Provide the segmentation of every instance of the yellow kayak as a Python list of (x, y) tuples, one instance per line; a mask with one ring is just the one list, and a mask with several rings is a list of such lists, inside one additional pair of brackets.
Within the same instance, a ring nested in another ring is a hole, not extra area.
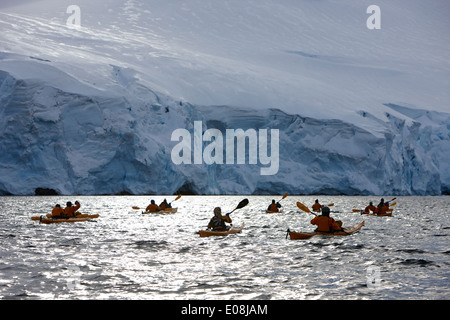
[(63, 223), (67, 223), (82, 222), (91, 220), (88, 218), (78, 218), (77, 217), (73, 218), (61, 219), (44, 218), (37, 220), (40, 221), (42, 223), (46, 224)]
[(166, 208), (166, 209), (158, 211), (153, 212), (147, 211), (143, 211), (142, 214), (152, 214), (169, 213), (176, 213), (178, 209), (179, 208)]
[(220, 231), (206, 230), (202, 230), (198, 231), (200, 237), (219, 236), (226, 236), (226, 235), (239, 233), (243, 230), (244, 226), (244, 223), (242, 223), (240, 227), (231, 227), (226, 231)]

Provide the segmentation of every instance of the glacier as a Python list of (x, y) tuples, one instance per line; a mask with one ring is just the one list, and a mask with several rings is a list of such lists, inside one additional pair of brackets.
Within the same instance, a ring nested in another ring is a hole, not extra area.
[[(67, 3), (45, 0), (12, 7), (0, 7), (0, 152), (0, 195), (28, 195), (43, 187), (59, 194), (278, 194), (437, 195), (450, 193), (450, 130), (449, 93), (450, 65), (446, 58), (450, 43), (445, 32), (448, 23), (439, 1), (431, 1), (432, 5), (380, 2), (382, 10), (403, 19), (383, 19), (381, 30), (370, 31), (364, 26), (368, 2), (298, 1), (215, 1), (206, 5), (200, 0), (182, 4), (172, 2), (111, 0), (96, 4), (80, 0), (82, 27), (74, 31), (65, 25)], [(275, 176), (260, 175), (261, 165), (237, 164), (174, 164), (170, 155), (177, 142), (171, 141), (171, 133), (179, 128), (193, 131), (194, 121), (202, 121), (203, 130), (217, 129), (224, 133), (226, 129), (279, 129), (279, 170)], [(436, 19), (410, 32), (415, 22), (432, 13)]]

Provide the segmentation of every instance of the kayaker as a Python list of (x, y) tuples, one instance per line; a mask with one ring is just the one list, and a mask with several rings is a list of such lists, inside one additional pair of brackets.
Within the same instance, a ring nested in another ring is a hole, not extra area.
[(221, 208), (217, 206), (214, 210), (214, 217), (212, 217), (208, 225), (208, 228), (213, 230), (216, 231), (225, 231), (229, 229), (229, 226), (226, 225), (226, 223), (232, 223), (232, 221), (229, 213), (224, 216), (221, 213)]
[(274, 212), (278, 212), (279, 210), (277, 209), (282, 207), (280, 203), (279, 202), (275, 202), (274, 198), (269, 206), (267, 210), (268, 211)]
[(163, 210), (167, 209), (172, 208), (170, 203), (167, 203), (166, 199), (164, 199), (164, 200), (159, 206), (161, 210)]
[(376, 207), (373, 204), (373, 202), (370, 202), (369, 204), (364, 210), (365, 213), (375, 212), (376, 211)]
[(312, 206), (313, 211), (316, 212), (320, 212), (321, 210), (324, 206), (320, 204), (318, 199), (316, 199), (314, 204)]
[(151, 200), (151, 203), (147, 206), (146, 211), (149, 212), (156, 212), (161, 210), (161, 208), (157, 205), (156, 205), (154, 200)]
[(60, 204), (56, 204), (52, 211), (52, 217), (53, 219), (62, 218), (64, 215), (64, 211), (61, 207)]
[(322, 210), (322, 215), (318, 216), (317, 216), (311, 220), (311, 224), (316, 225), (317, 225), (317, 229), (314, 231), (323, 232), (332, 232), (342, 230), (341, 225), (342, 227), (342, 223), (341, 221), (337, 221), (337, 222), (332, 218), (329, 215), (331, 210), (327, 207), (323, 207)]
[(375, 211), (378, 215), (383, 214), (385, 214), (389, 208), (389, 202), (384, 202), (384, 198), (381, 198), (380, 202), (377, 207)]
[(66, 207), (64, 210), (64, 216), (67, 217), (75, 217), (77, 212), (81, 205), (80, 204), (78, 201), (75, 201), (75, 207), (70, 201), (66, 203)]

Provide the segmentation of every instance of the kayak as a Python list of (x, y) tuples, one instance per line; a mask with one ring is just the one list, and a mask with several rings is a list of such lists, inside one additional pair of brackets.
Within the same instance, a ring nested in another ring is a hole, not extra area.
[(345, 231), (338, 231), (333, 233), (321, 232), (292, 232), (288, 230), (289, 234), (291, 240), (299, 240), (308, 239), (314, 236), (320, 235), (321, 236), (345, 236), (350, 235), (358, 231), (363, 227), (365, 222), (363, 220), (362, 222), (356, 225), (349, 227), (344, 227), (343, 230)]
[(91, 219), (87, 218), (77, 218), (59, 219), (43, 218), (40, 220), (38, 220), (42, 223), (46, 224), (63, 223), (68, 223), (81, 222), (88, 221)]
[[(99, 214), (78, 214), (74, 217), (79, 218), (98, 218), (99, 216)], [(47, 218), (51, 218), (52, 216), (51, 214), (47, 214), (46, 216)]]
[(179, 208), (165, 208), (167, 209), (153, 212), (147, 211), (143, 211), (142, 214), (152, 214), (169, 213), (176, 213), (178, 209)]
[[(87, 214), (80, 214), (75, 217), (77, 218), (98, 218), (99, 216), (99, 214), (91, 214), (93, 215)], [(39, 216), (34, 216), (30, 218), (34, 221), (38, 221), (42, 218)], [(46, 217), (50, 219), (52, 218), (52, 216), (51, 214), (47, 214)], [(67, 220), (63, 218), (62, 220)], [(54, 218), (53, 220), (55, 220)]]
[(392, 216), (392, 212), (380, 213), (382, 214), (373, 213), (373, 212), (371, 213), (363, 211), (363, 212), (360, 213), (362, 214), (370, 216), (387, 216), (391, 217)]
[(227, 236), (225, 235), (240, 233), (243, 229), (245, 224), (243, 222), (240, 227), (230, 227), (230, 229), (226, 231), (220, 231), (206, 230), (202, 230), (198, 231), (200, 237), (217, 236)]
[(280, 211), (274, 211), (266, 210), (266, 213), (281, 213), (284, 211), (281, 209), (278, 210)]

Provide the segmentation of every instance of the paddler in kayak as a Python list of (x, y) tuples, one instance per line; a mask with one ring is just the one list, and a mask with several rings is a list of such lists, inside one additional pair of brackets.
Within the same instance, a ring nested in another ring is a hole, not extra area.
[(78, 201), (75, 201), (75, 207), (70, 201), (66, 203), (66, 207), (64, 210), (64, 216), (67, 217), (75, 217), (77, 212), (81, 205), (80, 204)]
[(370, 202), (368, 206), (364, 209), (364, 213), (368, 213), (377, 211), (376, 210), (376, 208), (373, 204), (373, 202)]
[(321, 210), (324, 206), (320, 204), (318, 199), (316, 199), (314, 204), (312, 206), (313, 211), (316, 212), (320, 212)]
[(377, 215), (384, 214), (385, 214), (389, 208), (389, 202), (384, 202), (384, 198), (381, 198), (380, 202), (375, 210), (375, 213), (379, 214)]
[(274, 212), (278, 212), (280, 207), (282, 207), (280, 203), (279, 202), (275, 202), (274, 198), (269, 206), (267, 210), (268, 211)]
[(341, 221), (337, 221), (337, 222), (332, 218), (329, 215), (331, 210), (327, 207), (323, 207), (322, 210), (322, 215), (318, 216), (317, 216), (311, 220), (311, 224), (316, 225), (317, 225), (317, 229), (314, 231), (319, 232), (324, 232), (331, 233), (335, 231), (339, 231), (342, 230), (342, 223)]
[(212, 217), (208, 225), (208, 228), (214, 231), (227, 231), (230, 227), (225, 224), (227, 223), (232, 223), (232, 221), (229, 213), (224, 216), (221, 213), (221, 208), (217, 206), (214, 210), (214, 217)]
[(151, 200), (151, 203), (147, 206), (146, 211), (149, 212), (157, 212), (161, 210), (161, 208), (157, 205), (156, 205), (154, 200)]
[(64, 211), (61, 207), (60, 204), (56, 204), (52, 211), (52, 219), (56, 219), (63, 218), (64, 216)]
[(167, 203), (166, 199), (164, 199), (164, 200), (159, 206), (161, 210), (164, 210), (172, 208), (171, 203)]

